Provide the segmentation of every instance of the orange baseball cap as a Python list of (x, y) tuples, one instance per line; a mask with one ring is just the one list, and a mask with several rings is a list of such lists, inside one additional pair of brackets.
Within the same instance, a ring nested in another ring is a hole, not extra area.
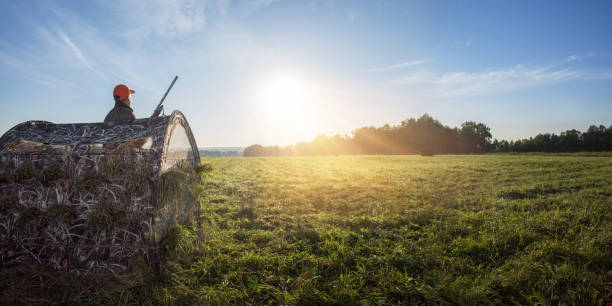
[(115, 101), (120, 101), (127, 98), (130, 94), (134, 94), (136, 92), (133, 90), (129, 89), (126, 85), (122, 84), (118, 84), (114, 89), (113, 94)]

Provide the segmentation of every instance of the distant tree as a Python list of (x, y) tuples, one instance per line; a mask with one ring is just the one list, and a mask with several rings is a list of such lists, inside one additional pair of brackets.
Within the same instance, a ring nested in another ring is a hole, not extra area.
[(489, 127), (482, 123), (478, 123), (469, 121), (462, 124), (459, 134), (462, 144), (463, 152), (468, 153), (483, 153), (487, 151), (491, 142), (492, 135), (491, 135)]
[(266, 151), (265, 147), (259, 144), (255, 144), (249, 146), (244, 149), (243, 154), (246, 157), (265, 156), (266, 155)]
[(554, 151), (555, 146), (556, 145), (552, 143), (550, 134), (538, 134), (533, 138), (532, 142), (532, 146), (531, 150), (533, 151), (544, 152), (549, 152)]
[(568, 152), (573, 152), (581, 150), (581, 133), (573, 128), (572, 130), (568, 130), (560, 134), (559, 145), (561, 151)]
[(610, 147), (607, 145), (608, 141), (606, 133), (607, 131), (606, 127), (602, 125), (598, 126), (592, 125), (587, 130), (587, 131), (582, 134), (582, 142), (585, 150), (592, 151), (600, 151), (605, 150)]

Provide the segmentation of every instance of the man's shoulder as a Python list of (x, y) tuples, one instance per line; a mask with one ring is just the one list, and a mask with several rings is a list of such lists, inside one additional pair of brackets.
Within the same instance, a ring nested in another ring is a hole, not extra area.
[(104, 122), (128, 122), (136, 119), (132, 109), (128, 106), (124, 106), (116, 105), (115, 106), (107, 115), (104, 120)]

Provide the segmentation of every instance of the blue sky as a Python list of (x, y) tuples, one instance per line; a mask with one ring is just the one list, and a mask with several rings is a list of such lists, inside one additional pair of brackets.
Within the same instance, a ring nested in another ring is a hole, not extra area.
[(428, 113), (450, 127), (469, 120), (487, 123), (495, 138), (514, 139), (532, 136), (541, 132), (558, 132), (574, 128), (584, 131), (590, 124), (612, 124), (612, 1), (289, 1), (285, 0), (219, 1), (50, 1), (3, 1), (0, 13), (0, 87), (3, 94), (0, 130), (4, 131), (21, 122), (35, 119), (56, 122), (100, 122), (113, 105), (112, 88), (121, 82), (136, 90), (132, 103), (137, 117), (149, 116), (175, 74), (180, 78), (166, 101), (166, 110), (179, 109), (185, 113), (200, 146), (242, 146), (256, 143), (285, 145), (312, 138), (318, 134), (349, 134), (352, 129), (367, 125), (398, 124), (401, 120)]

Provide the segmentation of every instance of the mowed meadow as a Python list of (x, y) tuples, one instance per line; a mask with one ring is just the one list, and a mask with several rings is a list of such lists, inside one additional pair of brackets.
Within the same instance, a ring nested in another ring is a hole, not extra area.
[(200, 194), (201, 214), (191, 225), (177, 227), (163, 242), (161, 274), (155, 274), (150, 266), (136, 259), (132, 273), (114, 276), (83, 276), (35, 268), (14, 281), (4, 296), (26, 304), (40, 304), (70, 302), (101, 304), (197, 304), (201, 305), (238, 304), (332, 305), (373, 304), (559, 304), (612, 305), (612, 153), (590, 154), (509, 154), (414, 156), (366, 156), (209, 158), (203, 159), (201, 185), (191, 186)]
[(170, 303), (335, 304), (512, 304), (545, 303), (610, 304), (612, 299), (612, 156), (608, 154), (584, 154), (502, 155), (490, 154), (457, 156), (357, 156), (241, 158), (211, 158), (203, 161), (213, 169), (203, 176), (202, 193), (201, 229), (196, 233), (185, 228), (177, 244), (176, 258), (169, 259), (168, 281), (150, 290), (151, 298)]

